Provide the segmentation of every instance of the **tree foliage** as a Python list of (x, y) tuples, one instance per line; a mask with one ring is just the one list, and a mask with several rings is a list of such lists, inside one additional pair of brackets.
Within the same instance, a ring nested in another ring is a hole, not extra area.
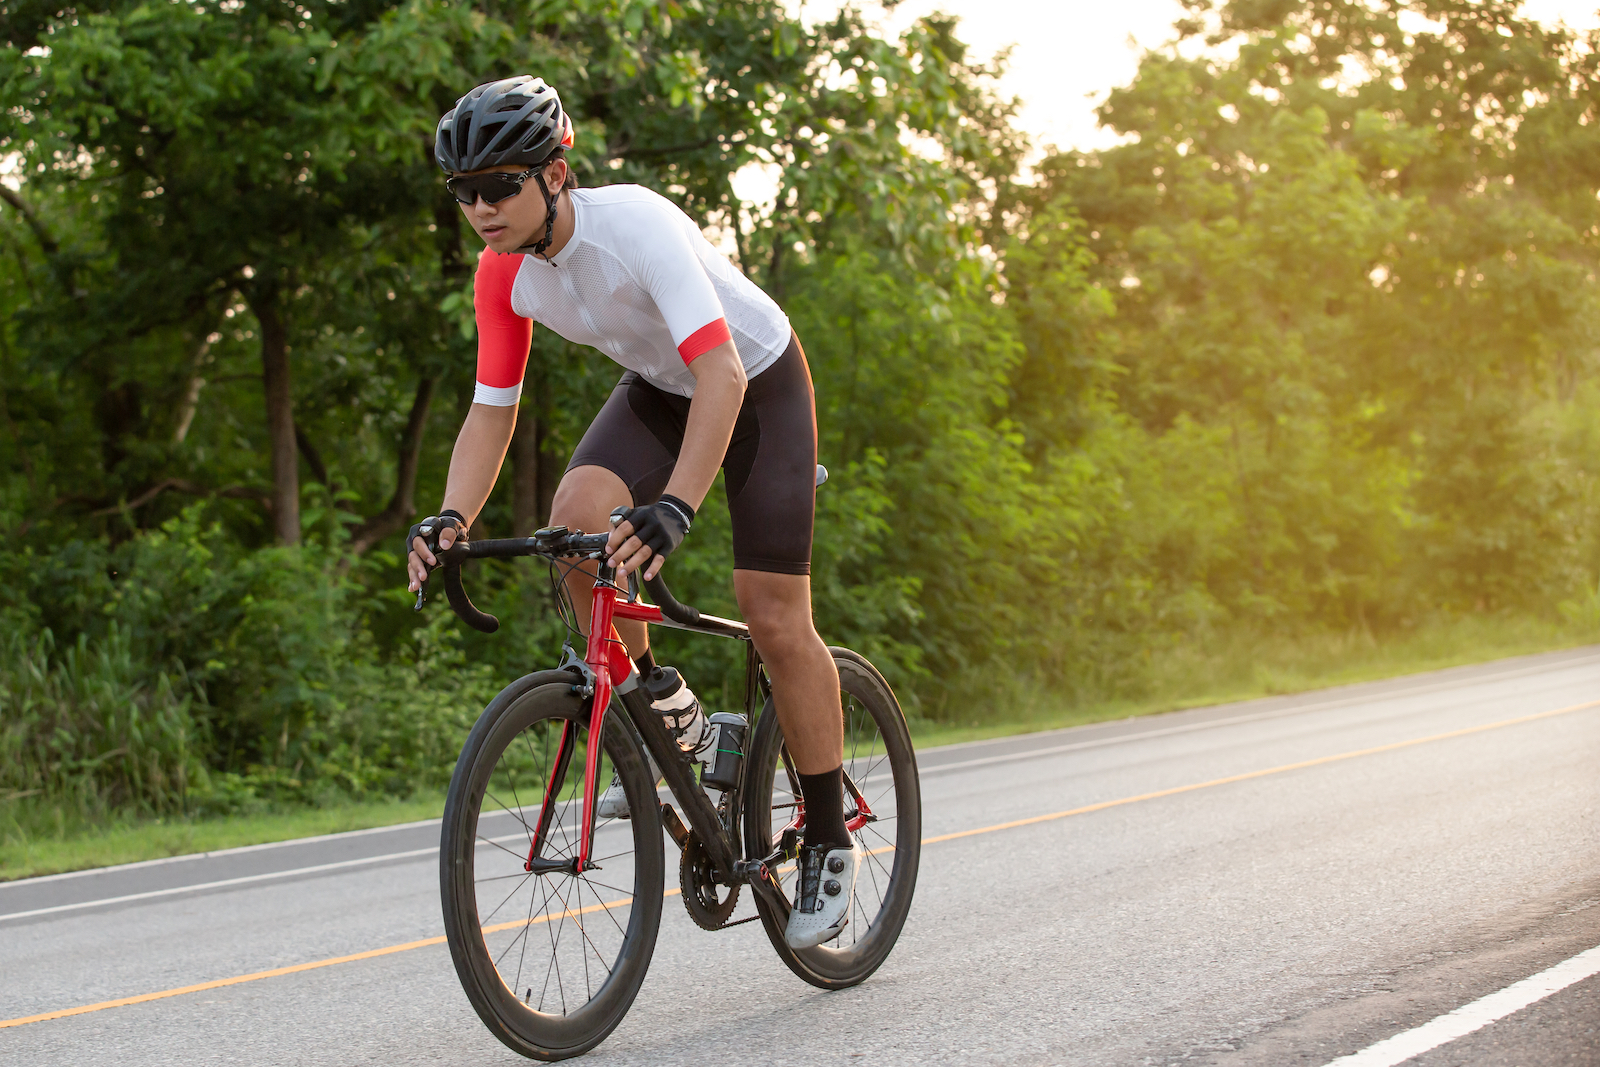
[[(437, 779), (475, 705), (507, 678), (546, 662), (561, 634), (531, 568), (480, 567), (479, 595), (513, 624), (491, 641), (461, 631), (445, 614), (414, 616), (400, 590), (399, 533), (440, 494), (454, 432), (471, 399), (473, 241), (430, 161), (433, 124), (461, 91), (488, 78), (532, 70), (558, 85), (578, 124), (574, 163), (585, 185), (638, 181), (680, 203), (791, 314), (812, 365), (829, 486), (820, 493), (814, 586), (820, 628), (878, 660), (921, 715), (980, 717), (1000, 678), (1032, 678), (1059, 691), (1136, 692), (1147, 649), (1222, 629), (1401, 628), (1440, 612), (1581, 610), (1595, 584), (1594, 389), (1600, 41), (1528, 22), (1508, 0), (1189, 0), (1173, 46), (1151, 52), (1100, 113), (1123, 140), (1105, 151), (1049, 153), (1021, 178), (1026, 146), (989, 68), (971, 62), (951, 20), (931, 17), (891, 40), (850, 11), (808, 26), (771, 0), (558, 0), (530, 5), (432, 0), (0, 3), (0, 532), (0, 618), (9, 634), (0, 673), (0, 790), (153, 811), (409, 789)], [(509, 468), (477, 529), (502, 534), (541, 523), (566, 457), (616, 376), (600, 357), (538, 330)], [(671, 571), (686, 596), (731, 612), (727, 520), (713, 501)], [(713, 698), (741, 669), (732, 650), (662, 637), (663, 649)], [(734, 176), (754, 166), (776, 180), (772, 204), (742, 203)]]

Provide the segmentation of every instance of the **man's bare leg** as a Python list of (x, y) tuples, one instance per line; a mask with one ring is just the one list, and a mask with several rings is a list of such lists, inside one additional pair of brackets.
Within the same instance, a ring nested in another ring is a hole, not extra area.
[[(552, 524), (582, 530), (587, 533), (610, 533), (609, 518), (611, 511), (620, 506), (633, 507), (630, 491), (621, 478), (606, 468), (595, 466), (580, 466), (567, 472), (559, 483), (552, 507)], [(580, 629), (587, 635), (590, 618), (596, 564), (591, 562), (566, 573), (564, 581), (577, 613)], [(639, 658), (649, 646), (647, 624), (632, 620), (616, 620), (615, 627), (632, 657)]]
[(809, 576), (735, 569), (734, 580), (737, 601), (772, 681), (774, 702), (796, 772), (809, 775), (830, 772), (842, 765), (843, 722), (837, 669), (831, 654), (815, 629), (812, 616)]
[(812, 622), (809, 576), (735, 570), (735, 587), (738, 601), (772, 681), (774, 702), (805, 803), (805, 835), (799, 858), (800, 886), (785, 932), (785, 940), (792, 948), (808, 948), (834, 939), (847, 923), (862, 855), (844, 822), (842, 777), (843, 723), (837, 667)]

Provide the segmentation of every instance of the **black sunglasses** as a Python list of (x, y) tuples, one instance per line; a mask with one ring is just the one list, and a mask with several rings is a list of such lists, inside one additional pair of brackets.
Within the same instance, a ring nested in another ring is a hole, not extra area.
[(446, 181), (447, 188), (459, 203), (471, 206), (481, 196), (486, 204), (493, 205), (519, 194), (528, 178), (536, 173), (536, 168), (520, 173), (493, 173), (452, 177)]

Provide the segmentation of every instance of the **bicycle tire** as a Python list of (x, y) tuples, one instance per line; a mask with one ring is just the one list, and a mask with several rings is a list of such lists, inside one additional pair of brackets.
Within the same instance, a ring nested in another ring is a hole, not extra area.
[[(836, 941), (803, 951), (788, 947), (782, 920), (756, 895), (757, 909), (769, 939), (782, 960), (799, 978), (822, 989), (843, 989), (864, 981), (887, 959), (903, 927), (911, 905), (920, 858), (921, 830), (920, 788), (914, 751), (902, 710), (883, 676), (863, 657), (847, 649), (830, 647), (840, 674), (842, 712), (845, 719), (845, 765), (880, 819), (855, 831), (858, 846), (867, 848), (850, 924)], [(783, 826), (774, 827), (775, 799), (791, 805), (798, 786), (786, 761), (781, 725), (769, 699), (756, 725), (749, 750), (744, 821), (747, 854), (761, 857), (772, 850)], [(868, 720), (881, 740), (882, 756), (862, 749)], [(796, 877), (791, 863), (780, 876), (792, 900)], [(860, 903), (865, 883), (876, 886), (876, 907)], [(883, 814), (892, 796), (894, 831), (890, 837)], [(847, 818), (855, 806), (848, 794), (845, 799)], [(886, 763), (887, 784), (880, 779)]]
[[(646, 976), (660, 925), (664, 883), (663, 839), (657, 819), (609, 820), (596, 828), (594, 853), (600, 872), (531, 874), (522, 865), (522, 836), (531, 844), (541, 803), (559, 752), (561, 731), (569, 728), (572, 746), (547, 839), (547, 858), (562, 858), (575, 850), (590, 706), (576, 691), (577, 675), (568, 671), (544, 671), (514, 681), (489, 704), (473, 728), (458, 760), (447, 796), (441, 835), (441, 892), (447, 941), (464, 991), (485, 1026), (510, 1049), (530, 1058), (553, 1061), (583, 1054), (606, 1038), (628, 1012)], [(653, 812), (658, 801), (638, 744), (619, 703), (607, 715), (602, 764), (618, 771), (632, 811)], [(545, 934), (532, 965), (526, 960), (536, 932)], [(541, 781), (531, 795), (519, 788), (518, 780)], [(549, 963), (539, 976), (539, 956), (547, 940)], [(563, 961), (573, 975), (571, 990), (564, 984)], [(506, 830), (511, 849), (495, 835)]]

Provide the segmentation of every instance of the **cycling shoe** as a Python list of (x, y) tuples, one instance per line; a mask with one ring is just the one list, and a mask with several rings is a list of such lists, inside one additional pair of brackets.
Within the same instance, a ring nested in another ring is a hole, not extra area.
[(791, 913), (785, 935), (786, 943), (793, 949), (813, 948), (836, 938), (848, 923), (848, 916), (861, 860), (861, 849), (853, 845), (838, 849), (825, 846), (802, 847), (799, 858), (800, 880), (799, 898)]
[[(623, 785), (618, 774), (614, 771), (610, 785), (596, 803), (596, 817), (602, 819), (629, 819), (631, 814)], [(647, 766), (653, 782), (659, 787), (662, 778), (661, 773), (653, 758), (646, 752)]]

